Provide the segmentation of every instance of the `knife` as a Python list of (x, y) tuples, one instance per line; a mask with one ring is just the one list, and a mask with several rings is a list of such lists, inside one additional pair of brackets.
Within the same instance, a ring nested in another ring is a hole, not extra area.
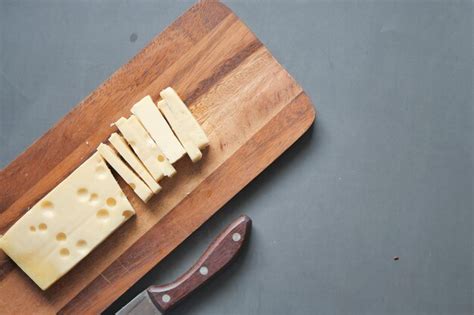
[(228, 265), (239, 252), (248, 236), (251, 228), (251, 220), (248, 216), (242, 215), (233, 222), (215, 238), (197, 262), (185, 273), (173, 282), (164, 285), (156, 286), (151, 286), (137, 296), (124, 307), (115, 314), (120, 315), (159, 315), (165, 313), (176, 305), (218, 272)]

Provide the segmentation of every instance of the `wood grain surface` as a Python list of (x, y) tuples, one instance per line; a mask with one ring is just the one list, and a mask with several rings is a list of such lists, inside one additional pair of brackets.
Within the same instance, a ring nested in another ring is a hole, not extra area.
[(178, 173), (175, 177), (161, 181), (163, 190), (146, 204), (140, 201), (120, 178), (119, 182), (138, 214), (113, 234), (70, 272), (44, 293), (9, 259), (0, 251), (0, 314), (54, 313), (75, 314), (99, 313), (175, 248), (300, 137), (315, 120), (315, 112), (310, 100), (302, 89), (247, 27), (223, 4), (211, 0), (196, 4), (158, 36), (17, 158), (0, 173), (0, 234), (2, 234), (36, 202), (76, 168), (116, 129), (109, 125), (122, 116), (128, 116), (133, 104), (148, 94), (156, 101), (161, 89), (171, 85), (179, 93), (203, 127), (210, 140), (210, 146), (199, 163), (193, 165), (186, 157), (175, 164)]

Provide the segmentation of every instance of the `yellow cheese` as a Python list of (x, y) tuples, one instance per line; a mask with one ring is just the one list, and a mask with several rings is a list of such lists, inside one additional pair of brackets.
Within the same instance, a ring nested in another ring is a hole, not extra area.
[(133, 115), (131, 115), (128, 120), (132, 128), (136, 131), (140, 138), (145, 140), (146, 146), (151, 156), (156, 158), (156, 160), (164, 175), (168, 177), (171, 177), (177, 173), (175, 169), (147, 132), (139, 121), (137, 117)]
[(130, 119), (121, 118), (115, 123), (116, 125), (127, 141), (131, 146), (144, 165), (156, 181), (160, 180), (164, 176), (172, 177), (176, 172), (176, 171), (143, 127), (135, 116), (131, 115)]
[(122, 157), (132, 168), (143, 180), (148, 186), (155, 194), (161, 190), (161, 186), (156, 182), (143, 165), (140, 161), (132, 151), (126, 142), (121, 136), (114, 132), (109, 139), (110, 142), (116, 150)]
[(186, 151), (186, 152), (192, 161), (195, 162), (199, 161), (202, 157), (202, 154), (198, 146), (194, 143), (189, 135), (189, 132), (179, 121), (175, 114), (173, 113), (165, 100), (160, 100), (157, 105), (160, 111), (161, 111), (172, 128)]
[(131, 216), (136, 213), (126, 198), (100, 155), (95, 153), (42, 199), (14, 224), (0, 240), (2, 250), (44, 291), (65, 274), (87, 255), (109, 235)]
[(161, 150), (171, 163), (174, 163), (182, 157), (186, 152), (176, 137), (166, 121), (154, 103), (150, 96), (146, 96), (132, 107), (131, 112), (137, 117)]
[(169, 108), (173, 113), (177, 121), (181, 126), (182, 129), (186, 132), (193, 142), (197, 145), (199, 149), (202, 149), (208, 145), (209, 141), (205, 133), (186, 105), (181, 99), (178, 95), (171, 87), (168, 87), (160, 92), (161, 97), (167, 102)]
[(100, 154), (116, 171), (132, 188), (137, 195), (146, 203), (151, 197), (153, 193), (133, 171), (124, 163), (113, 149), (109, 146), (105, 144), (100, 144), (97, 149)]

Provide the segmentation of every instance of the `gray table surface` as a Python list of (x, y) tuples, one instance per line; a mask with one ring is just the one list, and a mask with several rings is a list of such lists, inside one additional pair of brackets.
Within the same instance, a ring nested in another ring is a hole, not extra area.
[[(227, 1), (228, 5), (242, 18), (311, 96), (320, 114), (315, 126), (288, 151), (233, 199), (197, 232), (111, 306), (108, 312), (116, 310), (149, 285), (169, 281), (187, 269), (216, 234), (239, 214), (245, 213), (253, 218), (254, 226), (251, 242), (241, 257), (228, 269), (176, 309), (174, 314), (473, 314), (473, 1), (295, 1), (282, 1)], [(0, 0), (0, 167), (6, 165), (187, 8), (190, 1), (66, 1)]]

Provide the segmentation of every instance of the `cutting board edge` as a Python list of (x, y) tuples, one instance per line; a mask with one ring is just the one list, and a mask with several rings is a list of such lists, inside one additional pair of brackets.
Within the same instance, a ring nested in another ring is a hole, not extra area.
[(244, 20), (233, 10), (227, 5), (223, 3), (219, 0), (203, 0), (200, 2), (209, 2), (220, 5), (222, 7), (230, 13), (236, 16), (238, 20), (239, 20), (260, 43), (268, 52), (274, 62), (278, 64), (295, 83), (302, 89), (302, 93), (308, 98), (313, 110), (313, 117), (312, 122), (308, 128), (313, 124), (318, 115), (318, 111), (311, 98), (306, 91), (301, 83), (289, 72), (287, 68), (276, 59), (270, 48), (265, 44), (267, 43), (262, 42), (260, 38)]

